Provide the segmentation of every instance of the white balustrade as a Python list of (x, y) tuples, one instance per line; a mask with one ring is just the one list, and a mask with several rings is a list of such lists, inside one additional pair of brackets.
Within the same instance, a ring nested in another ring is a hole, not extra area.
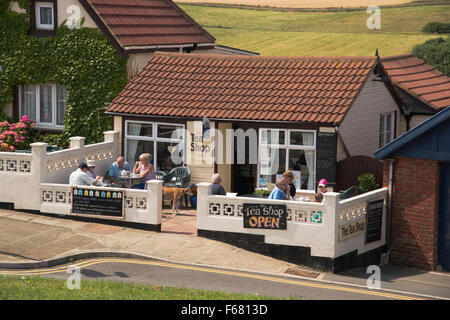
[[(344, 240), (339, 241), (338, 232), (339, 227), (357, 221), (365, 221), (367, 210), (367, 204), (372, 201), (386, 199), (387, 189), (380, 189), (342, 201), (338, 200), (339, 193), (327, 192), (322, 203), (312, 202), (275, 200), (258, 198), (218, 196), (210, 195), (210, 183), (201, 183), (198, 185), (197, 228), (201, 230), (236, 233), (264, 235), (265, 243), (307, 247), (311, 247), (311, 255), (321, 257), (329, 257), (334, 258), (356, 250), (360, 253), (382, 246), (384, 242), (385, 223), (383, 223), (382, 240), (365, 245), (364, 240), (365, 233), (359, 234)], [(243, 207), (245, 203), (281, 204), (286, 206), (287, 230), (244, 228), (243, 221)]]
[(39, 210), (41, 194), (36, 190), (40, 190), (40, 183), (65, 184), (69, 182), (69, 177), (72, 172), (77, 169), (80, 162), (85, 162), (93, 159), (96, 163), (96, 174), (103, 176), (106, 172), (110, 165), (118, 157), (119, 143), (119, 133), (114, 131), (109, 131), (104, 133), (105, 141), (100, 143), (85, 146), (85, 137), (76, 137), (70, 138), (71, 148), (63, 150), (47, 153), (47, 143), (36, 142), (30, 145), (32, 150), (31, 154), (11, 152), (0, 152), (0, 183), (1, 187), (0, 198), (0, 202), (4, 202), (13, 203), (16, 209), (22, 209)]
[[(105, 189), (112, 192), (119, 190), (124, 193), (124, 221), (142, 223), (152, 224), (156, 225), (161, 224), (162, 218), (162, 204), (161, 200), (162, 190), (162, 181), (152, 180), (147, 182), (147, 190), (141, 190), (103, 187), (87, 186), (83, 186), (84, 189), (103, 190)], [(64, 214), (69, 215), (71, 212), (72, 186), (65, 184), (56, 184), (42, 183), (40, 186), (40, 211), (45, 213)]]

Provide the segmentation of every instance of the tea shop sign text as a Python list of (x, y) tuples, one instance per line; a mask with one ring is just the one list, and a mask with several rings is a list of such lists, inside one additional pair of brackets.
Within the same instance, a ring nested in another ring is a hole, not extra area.
[(259, 203), (243, 203), (243, 216), (244, 228), (274, 229), (287, 230), (286, 215), (286, 205)]

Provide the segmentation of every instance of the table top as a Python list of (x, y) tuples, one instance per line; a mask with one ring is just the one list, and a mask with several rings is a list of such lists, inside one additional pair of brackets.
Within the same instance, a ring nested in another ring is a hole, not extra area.
[(124, 176), (122, 175), (118, 176), (123, 179), (134, 179), (141, 178), (138, 174), (134, 174), (134, 173), (128, 176)]

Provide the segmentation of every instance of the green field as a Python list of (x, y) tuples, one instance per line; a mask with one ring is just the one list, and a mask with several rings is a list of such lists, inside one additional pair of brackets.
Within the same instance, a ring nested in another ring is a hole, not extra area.
[(421, 33), (422, 27), (430, 21), (450, 21), (450, 5), (417, 6), (411, 7), (381, 8), (381, 30), (368, 30), (365, 22), (369, 16), (365, 11), (315, 12), (284, 11), (280, 10), (263, 10), (185, 5), (179, 4), (181, 8), (216, 38), (218, 44), (259, 52), (263, 55), (316, 55), (373, 55), (377, 47), (381, 55), (385, 56), (410, 52), (413, 46), (438, 36)]
[(10, 277), (0, 276), (0, 300), (108, 300), (112, 299), (117, 300), (259, 300), (276, 299), (271, 297), (266, 297), (255, 295), (234, 294), (216, 291), (197, 290), (185, 288), (168, 287), (144, 285), (129, 283), (105, 281), (82, 280), (80, 284), (80, 289), (68, 290), (66, 281), (40, 277)]

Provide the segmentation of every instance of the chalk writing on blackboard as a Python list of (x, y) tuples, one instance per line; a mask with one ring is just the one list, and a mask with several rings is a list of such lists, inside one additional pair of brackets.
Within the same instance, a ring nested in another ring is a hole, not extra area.
[(123, 218), (123, 207), (124, 191), (120, 190), (100, 189), (93, 189), (77, 187), (72, 187), (72, 207), (71, 214), (96, 217), (101, 218), (110, 218), (117, 219)]

